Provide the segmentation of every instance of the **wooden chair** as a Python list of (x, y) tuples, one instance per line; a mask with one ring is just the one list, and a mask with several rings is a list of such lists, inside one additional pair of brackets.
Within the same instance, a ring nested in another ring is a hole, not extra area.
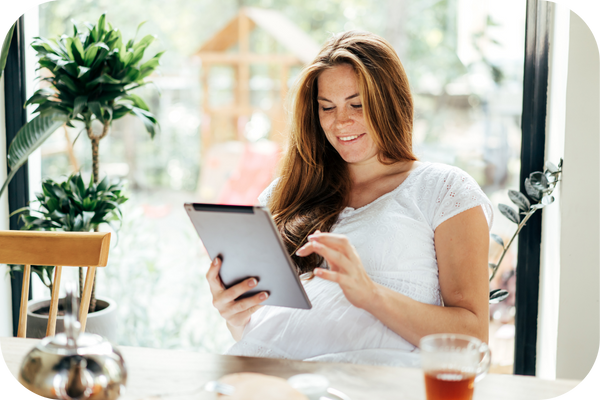
[(85, 331), (87, 317), (96, 267), (105, 267), (107, 263), (110, 241), (110, 233), (22, 231), (0, 231), (0, 264), (12, 264), (25, 265), (24, 269), (18, 332), (17, 336), (25, 338), (26, 334), (28, 297), (31, 265), (55, 266), (54, 280), (46, 336), (51, 336), (55, 334), (62, 266), (77, 267), (88, 267), (79, 310), (79, 320), (81, 324), (81, 332)]

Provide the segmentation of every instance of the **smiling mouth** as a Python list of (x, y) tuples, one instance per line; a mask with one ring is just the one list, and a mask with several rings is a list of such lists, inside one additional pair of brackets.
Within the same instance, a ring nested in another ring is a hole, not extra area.
[(364, 132), (363, 134), (350, 136), (338, 137), (338, 138), (341, 142), (348, 143), (356, 141), (360, 138), (366, 134)]

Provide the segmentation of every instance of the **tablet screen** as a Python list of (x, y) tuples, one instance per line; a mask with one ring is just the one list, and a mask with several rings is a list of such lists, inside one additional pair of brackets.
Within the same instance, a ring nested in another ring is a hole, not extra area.
[(222, 205), (195, 203), (186, 203), (185, 208), (211, 259), (217, 256), (222, 257), (222, 266), (219, 274), (224, 285), (228, 288), (250, 277), (256, 277), (259, 284), (245, 295), (249, 296), (263, 291), (269, 292), (269, 298), (260, 304), (307, 309), (312, 307), (296, 271), (294, 264), (287, 252), (268, 210), (263, 207)]

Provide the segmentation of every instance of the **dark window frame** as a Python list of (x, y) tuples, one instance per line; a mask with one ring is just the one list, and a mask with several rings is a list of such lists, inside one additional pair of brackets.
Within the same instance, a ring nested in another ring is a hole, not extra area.
[[(27, 121), (27, 114), (23, 105), (26, 99), (25, 41), (24, 15), (17, 20), (10, 46), (4, 73), (5, 118), (6, 136), (6, 151), (19, 130)], [(9, 184), (7, 190), (9, 209), (9, 213), (26, 206), (29, 200), (28, 166), (26, 162), (17, 172)], [(23, 277), (22, 272), (12, 272), (11, 276), (13, 335), (16, 336), (18, 327)], [(9, 230), (18, 230), (21, 226), (18, 216), (11, 216), (9, 226)], [(31, 290), (29, 290), (29, 297), (31, 300)]]
[[(523, 93), (520, 192), (526, 192), (524, 182), (531, 172), (543, 170), (545, 153), (546, 121), (550, 25), (553, 7), (547, 0), (527, 0), (527, 7)], [(519, 234), (516, 276), (516, 297), (514, 374), (523, 375), (535, 375), (537, 354), (537, 327), (539, 299), (540, 265), (542, 225), (542, 212), (535, 213)]]

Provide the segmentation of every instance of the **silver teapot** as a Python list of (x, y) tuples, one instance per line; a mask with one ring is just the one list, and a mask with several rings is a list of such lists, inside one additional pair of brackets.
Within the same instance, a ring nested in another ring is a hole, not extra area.
[(80, 333), (80, 323), (76, 320), (77, 306), (74, 294), (74, 286), (68, 286), (67, 290), (64, 321), (65, 333), (60, 333), (54, 336), (45, 338), (25, 356), (21, 365), (18, 379), (24, 387), (41, 396), (53, 399), (76, 400), (114, 400), (124, 393), (127, 376), (126, 367), (122, 355), (109, 341), (99, 335), (87, 333)]

